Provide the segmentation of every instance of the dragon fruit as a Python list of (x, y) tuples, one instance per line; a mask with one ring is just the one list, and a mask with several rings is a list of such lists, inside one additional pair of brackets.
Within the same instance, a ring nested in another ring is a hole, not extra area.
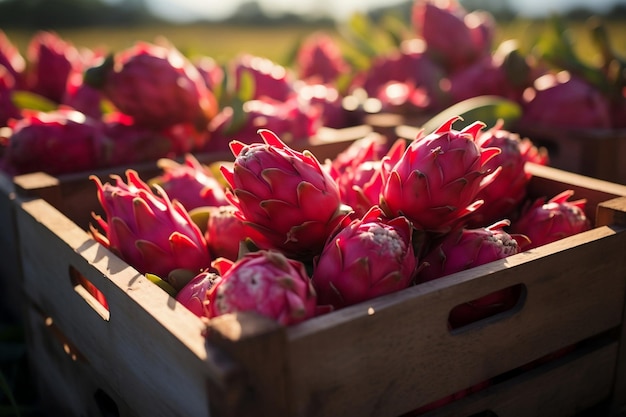
[(205, 236), (210, 253), (214, 259), (220, 258), (224, 258), (234, 261), (238, 259), (242, 242), (248, 242), (257, 247), (263, 247), (267, 248), (271, 247), (262, 234), (248, 224), (237, 215), (237, 208), (229, 204), (221, 206), (208, 206), (201, 209), (196, 209), (195, 212), (199, 210), (204, 210), (208, 212)]
[(493, 223), (500, 219), (509, 217), (518, 207), (526, 197), (528, 183), (531, 177), (530, 173), (526, 168), (526, 162), (535, 162), (543, 165), (547, 164), (548, 156), (544, 148), (537, 149), (527, 137), (523, 139), (518, 135), (502, 128), (502, 121), (500, 121), (492, 128), (478, 136), (477, 143), (481, 148), (498, 147), (502, 152), (486, 162), (485, 168), (494, 172), (497, 168), (501, 170), (497, 177), (479, 191), (476, 198), (485, 202), (468, 217), (468, 225), (472, 227), (485, 226)]
[(539, 198), (524, 207), (520, 216), (511, 226), (511, 232), (527, 235), (532, 242), (526, 249), (532, 249), (587, 230), (591, 228), (590, 221), (585, 213), (586, 199), (582, 199), (574, 201), (568, 201), (574, 194), (574, 190), (565, 190), (547, 201), (543, 198)]
[(236, 158), (232, 170), (225, 166), (220, 168), (231, 189), (227, 194), (229, 201), (238, 208), (240, 215), (245, 221), (265, 235), (272, 245), (299, 259), (310, 259), (320, 251), (331, 232), (344, 216), (342, 212), (339, 191), (336, 183), (322, 167), (315, 157), (308, 150), (301, 153), (290, 148), (269, 130), (262, 129), (258, 132), (264, 142), (247, 145), (237, 141), (231, 142), (231, 149)]
[(116, 111), (104, 115), (102, 121), (102, 129), (103, 137), (98, 149), (99, 153), (98, 159), (101, 166), (110, 167), (157, 160), (173, 155), (175, 144), (165, 131), (137, 125), (131, 117)]
[(351, 305), (406, 288), (411, 285), (416, 273), (417, 259), (413, 250), (412, 229), (408, 220), (402, 216), (387, 220), (379, 207), (375, 206), (361, 218), (343, 224), (328, 240), (320, 255), (315, 259), (312, 277), (312, 281), (318, 295), (318, 302), (322, 305), (332, 305), (335, 309)]
[(19, 120), (14, 120), (9, 123), (11, 130), (4, 156), (7, 169), (15, 175), (39, 171), (43, 171), (53, 175), (89, 170), (99, 165), (99, 155), (98, 148), (102, 140), (102, 133), (101, 124), (79, 112), (69, 109), (61, 109), (49, 112), (22, 111), (23, 118)]
[(25, 70), (24, 76), (27, 89), (56, 103), (61, 103), (65, 94), (67, 81), (71, 74), (83, 71), (83, 65), (79, 52), (71, 43), (64, 40), (54, 32), (40, 31), (34, 35), (28, 46), (27, 53), (28, 64)]
[(225, 78), (225, 70), (216, 60), (208, 56), (202, 56), (194, 61), (194, 65), (201, 75), (208, 89), (214, 92), (218, 91)]
[(467, 66), (491, 52), (495, 29), (495, 22), (492, 15), (483, 11), (476, 11), (468, 13), (457, 0), (415, 0), (411, 17), (413, 26), (418, 37), (423, 39), (427, 45), (427, 51), (450, 72), (454, 71)]
[(24, 58), (17, 47), (15, 47), (4, 31), (0, 30), (0, 66), (5, 67), (8, 72), (12, 77), (15, 84), (16, 88), (23, 88), (23, 76), (26, 65), (26, 62)]
[(311, 110), (312, 122), (307, 137), (314, 135), (319, 127), (323, 126), (338, 129), (351, 125), (347, 110), (343, 107), (343, 98), (335, 86), (319, 84), (302, 84), (297, 87), (297, 99), (305, 109), (312, 108), (318, 109), (318, 111)]
[(327, 84), (334, 85), (341, 76), (349, 73), (351, 69), (347, 61), (344, 59), (342, 51), (338, 43), (328, 34), (324, 32), (315, 32), (304, 39), (297, 52), (296, 61), (296, 66), (298, 70), (298, 78), (308, 83), (319, 84)]
[[(423, 283), (494, 261), (499, 260), (518, 253), (526, 248), (531, 243), (526, 235), (505, 233), (504, 228), (509, 226), (511, 222), (505, 219), (486, 227), (472, 229), (464, 227), (457, 228), (442, 237), (436, 242), (432, 244), (431, 248), (423, 258), (416, 282)], [(450, 318), (450, 324), (453, 329), (472, 322), (511, 308), (518, 298), (520, 289), (516, 286), (506, 288), (460, 305), (451, 311)]]
[(172, 45), (157, 45), (139, 41), (132, 47), (118, 53), (109, 55), (100, 65), (89, 68), (85, 75), (85, 83), (101, 90), (107, 99), (120, 111), (132, 117), (138, 125), (156, 128), (163, 128), (182, 123), (192, 123), (199, 131), (205, 130), (208, 123), (215, 115), (218, 109), (217, 101), (212, 91), (208, 89), (201, 75), (193, 64)]
[(94, 213), (93, 217), (104, 233), (103, 235), (95, 226), (90, 225), (90, 233), (94, 239), (108, 248), (140, 272), (154, 274), (168, 282), (170, 272), (181, 269), (190, 271), (194, 275), (209, 267), (211, 260), (205, 239), (199, 228), (191, 219), (188, 212), (177, 201), (171, 201), (165, 192), (156, 185), (159, 195), (155, 194), (147, 184), (140, 179), (136, 171), (129, 169), (126, 173), (127, 184), (120, 176), (114, 175), (115, 184), (107, 183), (103, 184), (96, 176), (89, 176), (97, 185), (98, 199), (105, 213), (106, 220)]
[(568, 129), (583, 128), (611, 129), (612, 124), (609, 100), (596, 88), (581, 78), (571, 74), (565, 70), (555, 74), (550, 73), (543, 75), (535, 80), (533, 89), (528, 89), (524, 96), (523, 113), (521, 118), (518, 122), (520, 126), (538, 126), (559, 127)]
[(184, 163), (180, 164), (169, 158), (163, 158), (158, 161), (158, 166), (164, 172), (149, 181), (149, 185), (157, 184), (166, 192), (170, 199), (178, 201), (189, 211), (199, 207), (210, 206), (220, 206), (229, 204), (226, 198), (226, 194), (224, 188), (213, 175), (209, 168), (200, 163), (193, 154), (186, 154), (184, 158)]
[(501, 151), (497, 147), (482, 148), (475, 142), (480, 131), (485, 125), (481, 122), (476, 122), (459, 131), (452, 129), (452, 124), (460, 117), (453, 117), (434, 132), (425, 136), (419, 135), (407, 148), (400, 160), (388, 171), (383, 163), (383, 176), (384, 182), (381, 194), (381, 206), (387, 215), (391, 217), (402, 215), (407, 217), (416, 228), (434, 232), (447, 232), (453, 225), (478, 208), (483, 203), (475, 197), (483, 186), (492, 181), (499, 170), (490, 173), (486, 166), (487, 162)]
[(306, 140), (315, 134), (321, 126), (321, 113), (319, 109), (305, 102), (301, 101), (294, 95), (284, 101), (280, 101), (267, 97), (246, 101), (240, 109), (233, 107), (225, 107), (209, 125), (208, 129), (210, 138), (203, 148), (204, 152), (221, 152), (228, 151), (230, 141), (235, 137), (242, 143), (250, 144), (257, 140), (257, 130), (262, 129), (268, 129), (283, 137), (286, 142), (293, 143)]
[(449, 93), (453, 103), (459, 102), (476, 96), (493, 95), (504, 97), (516, 102), (521, 102), (525, 89), (531, 87), (534, 81), (539, 75), (540, 69), (533, 67), (529, 58), (522, 56), (515, 40), (510, 40), (502, 43), (492, 55), (486, 55), (468, 66), (457, 71), (449, 76)]
[(180, 289), (175, 296), (176, 300), (197, 316), (200, 317), (207, 317), (208, 315), (207, 293), (220, 281), (220, 276), (213, 272), (206, 270), (199, 273)]
[(274, 251), (249, 252), (235, 263), (225, 259), (218, 259), (211, 264), (219, 272), (221, 279), (208, 291), (206, 303), (208, 308), (209, 318), (216, 317), (228, 313), (252, 311), (275, 320), (282, 325), (289, 325), (296, 324), (317, 315), (317, 297), (303, 263), (285, 257), (282, 253)]
[(268, 98), (278, 101), (284, 101), (294, 94), (294, 75), (289, 69), (269, 59), (245, 53), (238, 56), (230, 62), (230, 70), (234, 79), (234, 86), (235, 92), (239, 95), (243, 89), (251, 87), (253, 90), (246, 94), (245, 100)]
[(72, 73), (68, 78), (66, 86), (66, 90), (61, 100), (61, 104), (72, 108), (86, 115), (95, 119), (100, 119), (103, 115), (103, 94), (98, 90), (88, 85), (83, 82), (83, 75), (80, 73)]
[(343, 167), (339, 166), (341, 159), (335, 159), (330, 165), (331, 176), (337, 181), (339, 188), (342, 203), (351, 207), (354, 212), (353, 217), (362, 217), (374, 206), (378, 205), (380, 198), (383, 182), (383, 176), (382, 163), (388, 164), (388, 170), (400, 159), (406, 148), (406, 140), (398, 139), (393, 144), (386, 154), (382, 155), (376, 150), (380, 147), (377, 140), (368, 141), (368, 145), (358, 157), (352, 159), (350, 165)]
[(0, 65), (0, 128), (8, 126), (9, 120), (12, 119), (17, 119), (21, 118), (21, 113), (19, 108), (15, 104), (12, 99), (12, 95), (15, 90), (15, 80), (9, 71), (4, 67)]
[[(351, 84), (350, 90), (364, 89), (368, 96), (380, 99), (383, 110), (406, 113), (424, 111), (434, 111), (442, 109), (449, 100), (439, 84), (444, 75), (444, 69), (426, 53), (424, 42), (418, 39), (411, 39), (402, 42), (399, 49), (376, 56), (367, 70), (357, 74)], [(405, 92), (401, 96), (398, 91)]]

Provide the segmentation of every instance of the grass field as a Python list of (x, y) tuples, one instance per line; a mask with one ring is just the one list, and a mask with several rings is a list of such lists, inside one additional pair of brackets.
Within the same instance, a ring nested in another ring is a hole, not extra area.
[[(280, 63), (285, 63), (299, 40), (304, 36), (317, 30), (323, 30), (329, 32), (339, 40), (343, 39), (336, 27), (298, 26), (251, 27), (208, 23), (182, 26), (170, 25), (166, 26), (110, 28), (106, 27), (99, 27), (58, 31), (59, 35), (78, 46), (92, 49), (99, 48), (108, 51), (123, 49), (138, 41), (153, 41), (159, 37), (164, 37), (188, 55), (206, 55), (223, 62), (242, 52), (247, 52), (268, 58)], [(496, 46), (501, 41), (507, 39), (517, 39), (526, 50), (530, 49), (537, 37), (547, 29), (545, 23), (540, 21), (524, 21), (520, 20), (505, 24), (498, 22), (495, 42)], [(568, 22), (578, 53), (587, 60), (592, 62), (595, 58), (589, 34), (584, 22)], [(612, 20), (609, 24), (609, 32), (614, 48), (626, 57), (626, 23)], [(5, 30), (6, 34), (21, 51), (25, 51), (33, 31)]]

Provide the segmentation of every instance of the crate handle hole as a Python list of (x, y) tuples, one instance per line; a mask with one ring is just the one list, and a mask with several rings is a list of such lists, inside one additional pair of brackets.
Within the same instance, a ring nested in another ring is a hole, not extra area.
[(108, 301), (103, 293), (89, 280), (74, 267), (70, 265), (69, 272), (70, 280), (76, 292), (106, 321), (109, 321), (110, 317), (110, 313)]
[(103, 417), (119, 417), (120, 415), (118, 407), (115, 401), (105, 392), (101, 389), (98, 389), (94, 394), (94, 399), (100, 412)]
[(479, 323), (485, 323), (500, 320), (511, 316), (523, 308), (527, 294), (527, 287), (523, 284), (516, 284), (509, 287), (499, 290), (493, 292), (470, 301), (462, 303), (454, 307), (450, 312), (448, 318), (448, 323), (450, 330), (454, 333), (469, 330)]

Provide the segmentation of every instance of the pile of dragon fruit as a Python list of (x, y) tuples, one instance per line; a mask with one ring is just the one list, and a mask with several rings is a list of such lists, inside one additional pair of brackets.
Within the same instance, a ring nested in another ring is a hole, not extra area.
[[(591, 224), (585, 213), (585, 199), (572, 200), (572, 190), (564, 190), (557, 195), (533, 198), (528, 195), (529, 163), (545, 164), (548, 157), (528, 140), (497, 126), (487, 130), (479, 120), (458, 130), (452, 126), (462, 122), (455, 116), (431, 134), (422, 134), (410, 141), (399, 139), (390, 144), (374, 135), (358, 141), (331, 160), (320, 162), (310, 151), (296, 152), (270, 130), (259, 129), (260, 140), (249, 144), (234, 140), (229, 145), (235, 160), (205, 165), (189, 154), (183, 163), (165, 159), (160, 162), (163, 172), (157, 177), (142, 180), (136, 171), (128, 170), (125, 178), (117, 176), (110, 183), (93, 176), (104, 216), (93, 214), (96, 221), (89, 230), (92, 236), (171, 294), (197, 316), (208, 319), (228, 313), (253, 311), (289, 326), (308, 319), (497, 260), (588, 230)], [(514, 291), (507, 289), (467, 304), (451, 317), (451, 327), (461, 326), (510, 307), (518, 299)]]
[(365, 123), (367, 113), (390, 112), (407, 116), (407, 120), (423, 120), (467, 98), (490, 95), (506, 98), (523, 110), (514, 130), (523, 131), (523, 126), (546, 126), (561, 129), (580, 128), (603, 129), (626, 127), (626, 60), (614, 52), (607, 29), (598, 22), (591, 33), (603, 62), (597, 67), (578, 57), (563, 22), (556, 19), (551, 32), (541, 36), (531, 50), (525, 51), (516, 39), (495, 44), (496, 21), (485, 11), (467, 12), (457, 1), (415, 0), (409, 24), (390, 19), (374, 24), (358, 14), (336, 36), (319, 30), (295, 45), (292, 61), (285, 65), (245, 52), (224, 63), (209, 56), (186, 56), (164, 38), (153, 43), (141, 41), (123, 51), (81, 49), (51, 31), (35, 33), (24, 56), (0, 30), (0, 170), (12, 175), (42, 170), (54, 175), (144, 162), (184, 155), (189, 152), (228, 152), (229, 142), (234, 138), (248, 144), (256, 141), (258, 128), (271, 130), (287, 143), (305, 142), (323, 127), (342, 128)]

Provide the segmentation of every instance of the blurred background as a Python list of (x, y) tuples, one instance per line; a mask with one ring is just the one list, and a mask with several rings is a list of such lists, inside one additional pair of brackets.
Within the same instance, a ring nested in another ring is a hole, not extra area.
[[(242, 51), (258, 54), (281, 63), (287, 63), (290, 53), (303, 35), (320, 28), (340, 32), (343, 25), (355, 14), (365, 15), (375, 22), (391, 13), (409, 25), (412, 1), (390, 0), (302, 0), (295, 2), (288, 0), (15, 0), (0, 0), (0, 27), (20, 49), (25, 48), (32, 34), (39, 29), (54, 30), (77, 46), (89, 48), (120, 49), (140, 40), (152, 41), (155, 37), (164, 36), (185, 53), (209, 55), (219, 60), (227, 60)], [(533, 43), (538, 30), (529, 30), (529, 25), (536, 25), (555, 13), (574, 23), (583, 22), (593, 15), (605, 16), (613, 30), (619, 31), (626, 16), (626, 0), (597, 0), (590, 2), (583, 0), (462, 0), (462, 4), (469, 11), (479, 9), (491, 12), (498, 22), (498, 39), (515, 38), (528, 45)], [(626, 48), (626, 36), (621, 36), (621, 31), (611, 35), (625, 42), (614, 42), (617, 49)], [(580, 39), (582, 49), (587, 40)]]

